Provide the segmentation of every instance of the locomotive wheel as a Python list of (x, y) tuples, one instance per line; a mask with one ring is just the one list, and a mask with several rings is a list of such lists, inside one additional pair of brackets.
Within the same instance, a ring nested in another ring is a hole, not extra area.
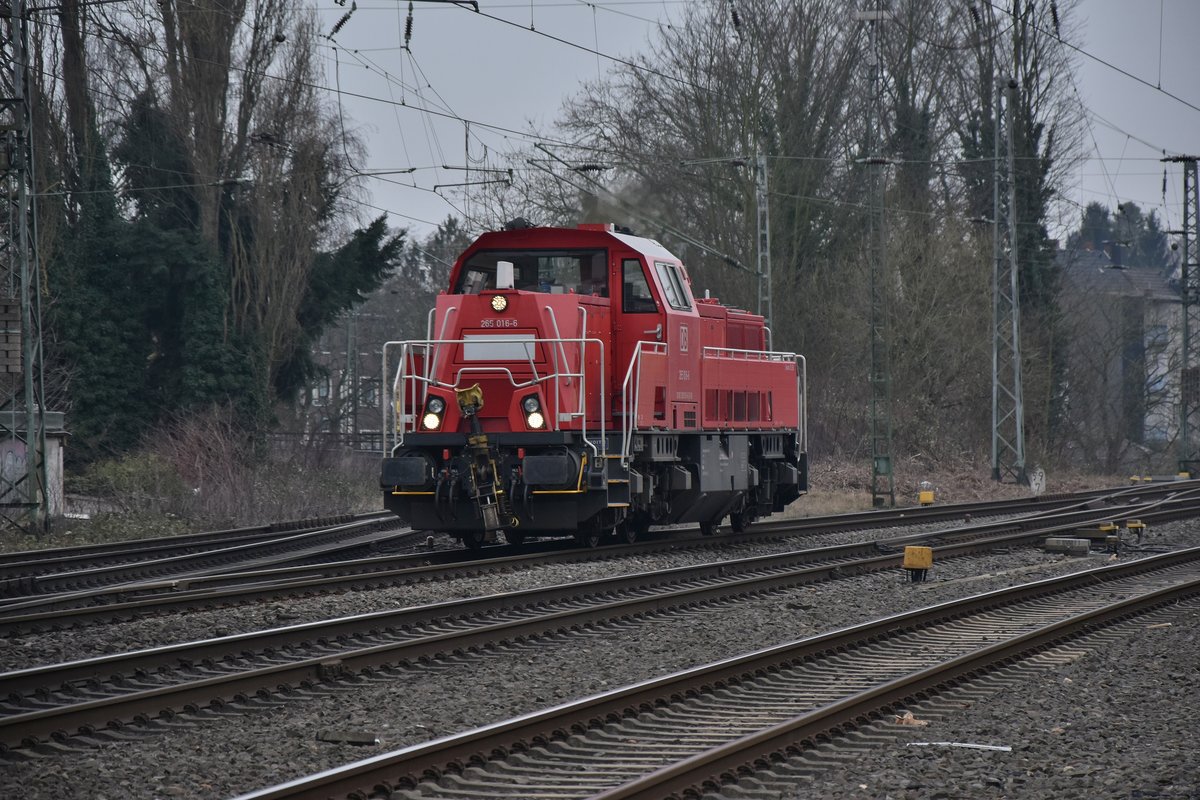
[(615, 538), (618, 542), (626, 544), (634, 544), (647, 530), (649, 526), (643, 526), (631, 519), (627, 519), (617, 525), (614, 531)]
[(578, 530), (575, 535), (575, 541), (580, 547), (594, 548), (599, 546), (602, 537), (601, 532), (598, 528), (591, 528)]
[(478, 550), (482, 547), (483, 541), (483, 532), (471, 530), (463, 533), (461, 539), (465, 548), (469, 550)]
[(524, 532), (509, 528), (504, 530), (505, 539), (510, 544), (516, 546), (522, 545), (526, 541), (526, 536)]

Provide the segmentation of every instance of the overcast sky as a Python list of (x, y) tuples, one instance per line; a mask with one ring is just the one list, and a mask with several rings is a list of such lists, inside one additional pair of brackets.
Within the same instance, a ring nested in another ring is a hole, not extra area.
[[(341, 86), (346, 123), (364, 137), (369, 151), (358, 168), (370, 172), (416, 168), (412, 173), (383, 175), (366, 182), (370, 203), (388, 212), (390, 224), (424, 235), (448, 215), (466, 212), (456, 188), (433, 188), (466, 181), (466, 173), (455, 169), (504, 148), (534, 125), (546, 130), (566, 97), (614, 64), (589, 50), (621, 58), (642, 49), (660, 25), (680, 17), (688, 0), (618, 0), (589, 4), (576, 0), (480, 1), (480, 13), (433, 2), (414, 2), (411, 55), (402, 51), (409, 3), (363, 0), (326, 48), (330, 84)], [(1200, 0), (1080, 0), (1074, 19), (1080, 27), (1077, 90), (1091, 120), (1082, 132), (1085, 156), (1068, 196), (1079, 206), (1096, 200), (1110, 207), (1129, 200), (1158, 212), (1169, 229), (1181, 226), (1181, 166), (1160, 164), (1162, 154), (1200, 154), (1200, 49), (1194, 39), (1200, 31)], [(318, 0), (326, 33), (350, 9), (331, 0)], [(1067, 225), (1076, 222), (1078, 210), (1064, 204)], [(455, 117), (471, 120), (468, 155), (466, 126)], [(1164, 165), (1167, 172), (1165, 203), (1163, 188)], [(472, 172), (472, 181), (488, 177)]]

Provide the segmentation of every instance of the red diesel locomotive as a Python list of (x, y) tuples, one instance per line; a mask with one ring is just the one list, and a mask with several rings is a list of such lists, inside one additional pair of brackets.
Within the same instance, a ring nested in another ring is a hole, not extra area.
[(473, 548), (503, 536), (514, 545), (532, 537), (574, 536), (583, 545), (596, 546), (607, 533), (632, 542), (653, 524), (696, 523), (709, 535), (726, 516), (737, 532), (757, 516), (782, 509), (807, 490), (805, 360), (796, 354), (771, 351), (763, 317), (694, 296), (684, 264), (658, 243), (605, 225), (587, 224), (574, 229), (516, 227), (484, 234), (461, 255), (429, 318), (427, 339), (387, 343), (383, 353), (385, 453), (380, 476), (386, 507), (416, 528), (447, 532)]

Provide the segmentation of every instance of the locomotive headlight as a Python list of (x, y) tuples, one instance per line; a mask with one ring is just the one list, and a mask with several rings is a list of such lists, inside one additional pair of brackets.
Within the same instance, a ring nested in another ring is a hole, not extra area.
[(441, 419), (439, 415), (434, 413), (426, 413), (423, 418), (422, 422), (423, 426), (426, 430), (435, 430), (441, 426)]
[(506, 310), (508, 303), (507, 298), (503, 295), (494, 295), (491, 299), (491, 305), (494, 311), (498, 312), (502, 312)]
[(544, 416), (541, 412), (540, 402), (537, 395), (533, 394), (523, 398), (521, 404), (523, 409), (526, 414), (526, 422), (528, 427), (534, 429), (539, 429), (545, 427), (545, 420)]
[(441, 414), (445, 408), (445, 404), (442, 398), (434, 396), (429, 399), (427, 405), (427, 410), (435, 414)]

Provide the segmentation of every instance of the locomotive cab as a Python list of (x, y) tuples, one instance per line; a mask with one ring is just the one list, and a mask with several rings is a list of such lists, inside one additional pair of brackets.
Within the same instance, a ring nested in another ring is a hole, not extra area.
[[(755, 349), (727, 348), (731, 324), (762, 330), (761, 317), (732, 321), (726, 307), (694, 299), (684, 265), (657, 242), (618, 232), (611, 226), (588, 225), (576, 230), (539, 228), (483, 234), (458, 260), (431, 316), (426, 340), (391, 342), (384, 349), (385, 384), (391, 387), (384, 428), (392, 433), (380, 476), (386, 506), (415, 527), (448, 532), (473, 547), (500, 536), (516, 544), (531, 536), (573, 536), (589, 546), (614, 530), (630, 541), (653, 523), (697, 522), (710, 533), (725, 514), (771, 509), (803, 492), (802, 363), (792, 354), (766, 354), (752, 336), (732, 337)], [(732, 365), (742, 373), (727, 392), (719, 374)], [(755, 447), (760, 438), (737, 427), (768, 428), (769, 444)], [(765, 396), (747, 389), (746, 379), (768, 378)], [(750, 462), (779, 460), (788, 470), (767, 463), (766, 478)]]

